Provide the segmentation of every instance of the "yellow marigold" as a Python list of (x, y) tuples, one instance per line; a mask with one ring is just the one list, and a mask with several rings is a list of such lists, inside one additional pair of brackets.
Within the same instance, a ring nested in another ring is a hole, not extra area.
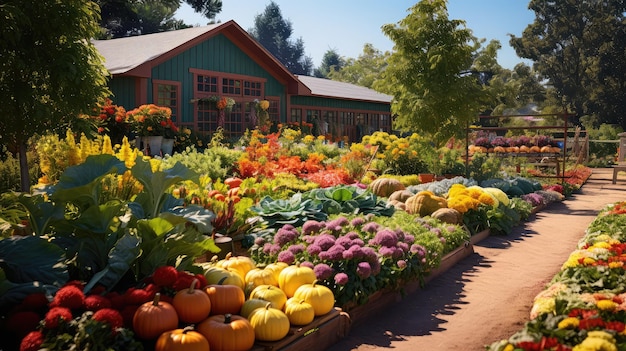
[(599, 309), (603, 311), (614, 311), (617, 307), (619, 305), (611, 300), (604, 299), (602, 300), (597, 301), (596, 305), (598, 308)]
[(488, 194), (483, 192), (477, 199), (482, 203), (487, 205), (494, 206), (496, 205), (496, 201), (494, 197)]
[(312, 135), (309, 134), (307, 135), (303, 138), (303, 142), (308, 143), (312, 143), (315, 139), (316, 138)]
[(569, 317), (562, 320), (562, 321), (558, 323), (558, 328), (561, 329), (575, 329), (579, 326), (579, 322), (578, 318), (574, 317)]
[(553, 312), (555, 309), (555, 298), (539, 298), (535, 300), (530, 313), (530, 319), (534, 319), (539, 315)]
[(602, 331), (589, 331), (587, 334), (587, 338), (573, 348), (572, 351), (618, 351), (616, 344), (615, 346), (616, 340), (610, 333)]
[(462, 199), (458, 197), (456, 197), (448, 200), (448, 207), (456, 210), (461, 213), (466, 213), (469, 209), (467, 206), (465, 201), (462, 201)]
[(513, 351), (515, 350), (515, 346), (512, 344), (508, 343), (503, 349), (502, 351)]
[(609, 249), (611, 246), (612, 245), (607, 242), (601, 241), (603, 242), (597, 242), (592, 245), (589, 249), (596, 248)]
[(620, 261), (616, 262), (609, 262), (608, 267), (611, 268), (622, 268), (624, 265), (624, 263)]
[(591, 265), (595, 263), (596, 261), (596, 260), (590, 257), (585, 257), (583, 261), (583, 264), (586, 265)]

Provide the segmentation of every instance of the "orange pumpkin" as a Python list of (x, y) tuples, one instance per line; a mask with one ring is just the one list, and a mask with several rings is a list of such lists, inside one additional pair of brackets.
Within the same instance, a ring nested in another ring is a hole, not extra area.
[(282, 310), (288, 297), (283, 290), (275, 286), (269, 285), (261, 285), (252, 290), (250, 294), (249, 299), (259, 299), (267, 301), (271, 303), (273, 307)]
[(255, 333), (254, 329), (248, 320), (242, 316), (227, 314), (225, 315), (216, 315), (208, 318), (197, 326), (197, 330), (209, 341), (210, 351), (244, 351), (249, 350), (253, 347), (255, 340)]
[(305, 266), (301, 266), (298, 264), (289, 266), (283, 269), (279, 275), (279, 286), (285, 293), (288, 298), (293, 296), (297, 288), (304, 284), (309, 284), (313, 283), (316, 279), (316, 275), (312, 268)]
[(270, 303), (268, 303), (265, 308), (259, 308), (255, 310), (250, 314), (249, 319), (250, 323), (254, 329), (256, 339), (262, 341), (277, 341), (285, 337), (289, 333), (290, 323), (288, 318), (283, 311), (275, 308), (272, 308)]
[(333, 309), (335, 301), (334, 294), (328, 287), (318, 284), (316, 281), (311, 284), (305, 284), (299, 287), (293, 296), (298, 299), (303, 300), (313, 306), (315, 312), (315, 316), (320, 316), (329, 313)]
[(224, 184), (228, 186), (232, 189), (232, 188), (239, 187), (243, 181), (241, 178), (235, 177), (229, 177), (224, 180)]
[(208, 285), (205, 289), (205, 292), (208, 296), (211, 302), (211, 315), (230, 314), (238, 314), (240, 311), (245, 299), (244, 291), (240, 287), (233, 285), (224, 285), (220, 283)]
[(198, 279), (194, 279), (188, 289), (181, 290), (177, 292), (173, 299), (172, 304), (176, 310), (180, 320), (186, 323), (197, 323), (207, 318), (211, 312), (212, 303), (207, 293), (201, 289), (196, 289), (196, 285), (198, 284)]
[(135, 333), (139, 338), (148, 340), (151, 339), (155, 339), (163, 333), (167, 331), (177, 329), (179, 321), (177, 313), (174, 307), (169, 302), (160, 301), (160, 293), (156, 293), (153, 301), (142, 304), (135, 312), (133, 318), (133, 329)]
[(203, 335), (193, 330), (193, 327), (185, 327), (187, 328), (167, 331), (161, 334), (157, 340), (154, 350), (157, 351), (175, 351), (179, 350), (190, 351), (209, 351), (209, 343)]

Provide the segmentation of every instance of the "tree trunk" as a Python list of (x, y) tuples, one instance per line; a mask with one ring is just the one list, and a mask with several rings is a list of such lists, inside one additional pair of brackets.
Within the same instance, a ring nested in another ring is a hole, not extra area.
[(27, 144), (23, 141), (18, 142), (19, 152), (20, 171), (21, 191), (23, 192), (30, 193), (30, 180), (28, 163), (27, 156)]

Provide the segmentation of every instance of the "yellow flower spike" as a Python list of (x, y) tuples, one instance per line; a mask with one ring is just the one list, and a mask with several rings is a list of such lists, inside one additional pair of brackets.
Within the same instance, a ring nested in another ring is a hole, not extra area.
[(114, 155), (113, 147), (112, 146), (110, 137), (107, 135), (106, 134), (103, 138), (102, 149), (102, 154), (105, 154)]

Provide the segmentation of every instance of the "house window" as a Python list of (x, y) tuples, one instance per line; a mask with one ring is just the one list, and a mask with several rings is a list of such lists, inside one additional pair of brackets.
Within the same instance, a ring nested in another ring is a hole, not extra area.
[(246, 81), (243, 82), (244, 87), (243, 94), (245, 96), (257, 97), (261, 97), (262, 95), (262, 83), (260, 82)]
[(279, 110), (279, 101), (277, 100), (268, 100), (270, 104), (268, 109), (268, 113), (271, 121), (273, 125), (276, 125), (280, 123)]
[(244, 121), (243, 115), (242, 104), (239, 102), (235, 104), (230, 112), (225, 112), (224, 136), (227, 138), (234, 138), (242, 135), (245, 130)]
[(241, 80), (235, 79), (223, 78), (222, 81), (222, 93), (224, 94), (235, 95), (240, 95), (242, 94), (241, 89), (242, 91), (242, 84)]
[(290, 122), (292, 123), (296, 123), (299, 125), (302, 121), (302, 111), (301, 109), (293, 108), (291, 109)]
[(197, 85), (197, 91), (207, 93), (217, 93), (218, 89), (218, 77), (215, 76), (203, 75), (198, 74), (196, 79)]
[(172, 81), (155, 80), (153, 84), (153, 100), (156, 105), (170, 108), (172, 112), (172, 120), (175, 122), (180, 122), (179, 118), (180, 114), (180, 98), (181, 86), (180, 82)]
[(218, 111), (215, 107), (214, 103), (203, 101), (199, 101), (197, 107), (197, 118), (196, 122), (197, 122), (196, 128), (199, 133), (205, 135), (213, 133), (217, 129), (218, 123)]

